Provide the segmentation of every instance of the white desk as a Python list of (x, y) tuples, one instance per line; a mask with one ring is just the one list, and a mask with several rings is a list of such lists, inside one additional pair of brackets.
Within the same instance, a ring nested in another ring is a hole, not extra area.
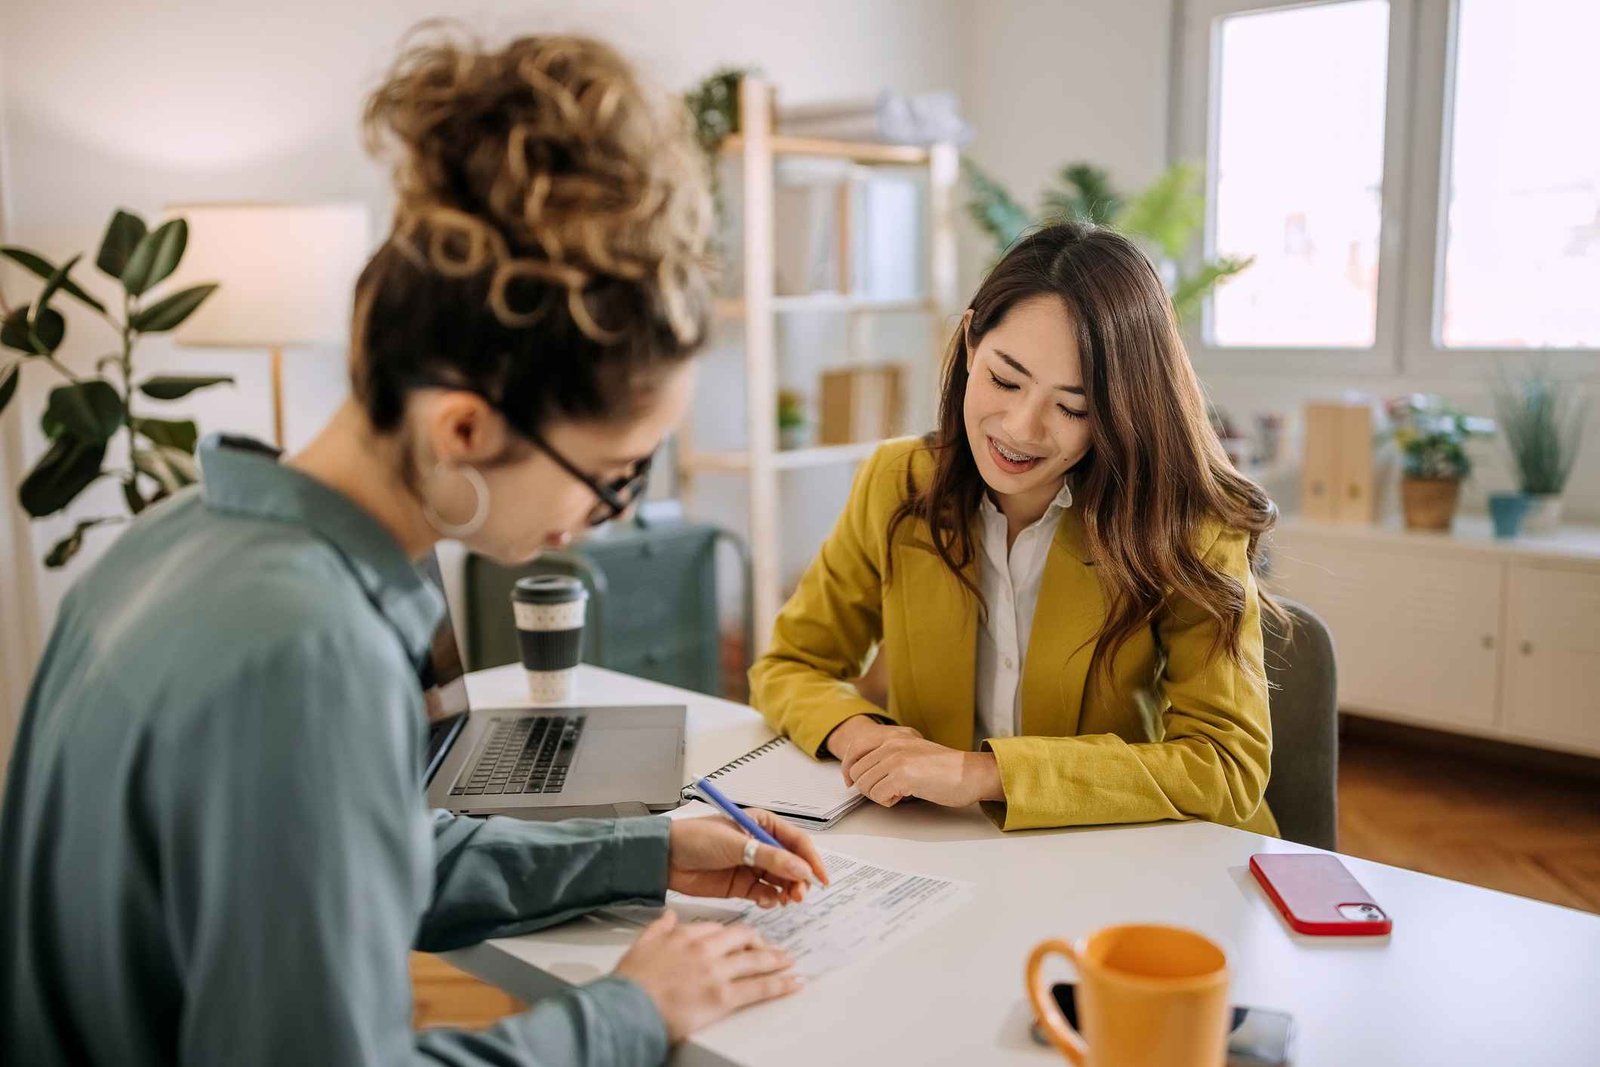
[[(977, 810), (955, 811), (910, 803), (893, 809), (864, 806), (820, 838), (827, 848), (881, 863), (977, 883), (975, 898), (941, 924), (871, 961), (826, 974), (788, 1000), (752, 1008), (695, 1035), (676, 1055), (677, 1064), (814, 1065), (1047, 1064), (1065, 1062), (1031, 1042), (1022, 990), (1022, 968), (1031, 945), (1048, 935), (1077, 935), (1114, 922), (1151, 921), (1188, 926), (1219, 942), (1230, 955), (1234, 1002), (1289, 1011), (1297, 1018), (1296, 1067), (1600, 1065), (1600, 917), (1353, 858), (1344, 861), (1395, 920), (1389, 939), (1313, 939), (1292, 933), (1248, 875), (1247, 857), (1259, 851), (1308, 851), (1300, 846), (1202, 822), (1106, 829), (999, 833)], [(452, 962), (526, 1000), (608, 973), (637, 931), (588, 918), (533, 935), (491, 942), (449, 955)], [(771, 736), (748, 707), (586, 667), (578, 694), (584, 704), (681, 703), (690, 708), (686, 773), (711, 770)], [(471, 676), (469, 692), (478, 707), (525, 703), (519, 671), (503, 669)], [(697, 803), (679, 812), (704, 813)]]

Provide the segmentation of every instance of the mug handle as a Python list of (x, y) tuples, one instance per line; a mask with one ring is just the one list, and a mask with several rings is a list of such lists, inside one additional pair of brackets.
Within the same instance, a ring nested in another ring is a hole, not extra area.
[(1035, 1015), (1054, 1046), (1077, 1067), (1086, 1067), (1089, 1050), (1081, 1035), (1069, 1025), (1060, 1010), (1043, 975), (1042, 966), (1045, 959), (1052, 954), (1063, 955), (1076, 966), (1078, 962), (1077, 955), (1069, 943), (1060, 939), (1051, 939), (1040, 943), (1032, 950), (1026, 966), (1026, 986)]

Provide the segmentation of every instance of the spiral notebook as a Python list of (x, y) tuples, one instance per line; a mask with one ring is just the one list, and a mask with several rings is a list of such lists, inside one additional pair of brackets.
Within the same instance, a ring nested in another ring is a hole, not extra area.
[[(729, 799), (742, 807), (759, 807), (802, 823), (813, 829), (827, 829), (866, 798), (855, 788), (845, 785), (838, 763), (816, 761), (785, 738), (776, 738), (707, 775)], [(691, 785), (685, 794), (696, 795)]]

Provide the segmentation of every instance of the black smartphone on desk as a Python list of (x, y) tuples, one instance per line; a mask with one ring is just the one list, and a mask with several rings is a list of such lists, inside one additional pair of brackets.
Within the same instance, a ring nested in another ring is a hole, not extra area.
[[(1288, 1067), (1293, 1035), (1293, 1017), (1287, 1013), (1250, 1007), (1233, 1007), (1227, 1051), (1227, 1067)], [(1071, 983), (1057, 983), (1052, 986), (1052, 994), (1065, 1020), (1075, 1031), (1079, 1026), (1075, 998), (1075, 986)], [(1032, 1037), (1039, 1044), (1049, 1046), (1050, 1042), (1036, 1021), (1031, 1028)]]

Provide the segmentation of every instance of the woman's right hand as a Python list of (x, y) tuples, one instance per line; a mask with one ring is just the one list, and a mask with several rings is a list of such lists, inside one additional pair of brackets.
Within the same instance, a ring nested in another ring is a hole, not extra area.
[(866, 715), (858, 715), (846, 720), (833, 730), (826, 739), (825, 746), (829, 752), (843, 764), (847, 779), (849, 766), (888, 740), (898, 737), (920, 738), (922, 734), (910, 727), (882, 723)]
[(648, 926), (618, 964), (615, 973), (638, 984), (655, 1003), (673, 1043), (745, 1006), (785, 996), (801, 988), (802, 978), (788, 973), (794, 962), (787, 952), (767, 945), (752, 928), (742, 925), (728, 926), (713, 922), (680, 923), (676, 914), (670, 910)]

